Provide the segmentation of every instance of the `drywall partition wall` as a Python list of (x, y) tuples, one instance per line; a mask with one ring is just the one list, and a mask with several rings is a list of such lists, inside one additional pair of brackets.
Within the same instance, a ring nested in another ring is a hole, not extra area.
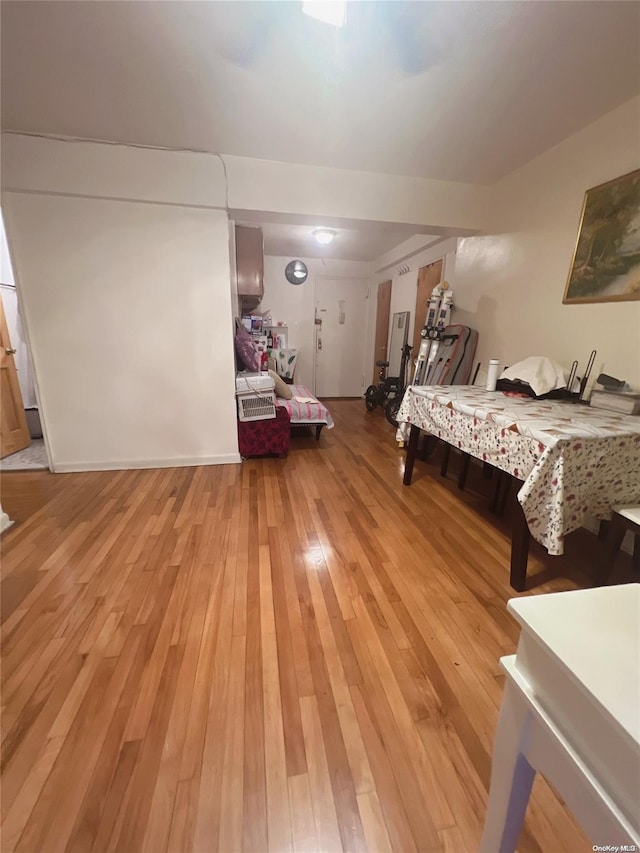
[(2, 191), (13, 190), (84, 196), (191, 206), (225, 208), (225, 180), (222, 162), (215, 155), (132, 147), (125, 145), (51, 139), (11, 133), (2, 133)]
[(640, 99), (631, 100), (497, 183), (492, 227), (486, 235), (460, 239), (452, 282), (456, 291), (457, 319), (480, 329), (478, 357), (485, 365), (490, 357), (498, 357), (503, 364), (511, 364), (532, 354), (552, 357), (568, 368), (576, 358), (584, 369), (591, 349), (598, 350), (592, 380), (602, 371), (640, 385), (640, 301), (563, 306), (562, 299), (573, 254), (585, 190), (640, 167)]
[(485, 228), (487, 207), (491, 194), (491, 187), (460, 183), (278, 162), (224, 155), (229, 177), (229, 206), (234, 209), (269, 212), (390, 222), (411, 223), (436, 229), (430, 233), (443, 234), (445, 229), (476, 231)]
[(222, 212), (106, 200), (8, 193), (5, 197), (7, 224), (39, 383), (40, 399), (53, 466), (56, 471), (183, 465), (238, 461), (234, 390), (234, 374), (226, 214)]
[[(175, 160), (163, 158), (154, 193), (163, 195), (165, 202), (58, 194), (58, 189), (38, 193), (32, 180), (27, 192), (19, 192), (20, 171), (5, 167), (3, 202), (9, 243), (39, 384), (41, 412), (54, 471), (203, 464), (239, 461), (236, 426), (228, 218), (224, 211), (183, 204), (174, 202), (170, 171)], [(112, 146), (97, 146), (103, 153), (91, 151), (92, 166), (102, 164), (100, 192), (109, 192), (108, 175), (118, 174), (122, 165)], [(56, 154), (51, 162), (67, 170), (69, 192), (78, 193), (83, 187), (83, 169), (73, 170), (73, 159)], [(47, 157), (47, 147), (38, 146), (36, 170), (50, 187), (54, 181), (41, 162)], [(136, 196), (147, 192), (143, 181), (134, 188), (135, 178), (127, 167)], [(20, 151), (20, 164), (25, 165), (26, 153)], [(184, 172), (184, 164), (176, 163), (176, 172)]]
[(221, 160), (215, 155), (139, 148), (88, 142), (70, 142), (6, 133), (2, 137), (2, 165), (8, 177), (2, 179), (6, 188), (127, 199), (141, 199), (161, 202), (279, 213), (407, 223), (434, 227), (437, 234), (448, 228), (471, 232), (485, 228), (491, 188), (477, 185), (320, 167), (224, 155), (228, 177), (227, 186)]
[[(303, 384), (314, 391), (314, 363), (315, 329), (314, 325), (315, 303), (315, 278), (320, 277), (345, 278), (345, 280), (357, 278), (371, 278), (371, 264), (367, 262), (313, 259), (301, 258), (308, 267), (309, 275), (306, 281), (301, 285), (291, 285), (286, 279), (284, 273), (286, 266), (293, 258), (277, 256), (264, 256), (264, 295), (258, 311), (271, 310), (273, 321), (283, 320), (288, 326), (289, 346), (299, 348), (300, 352), (296, 366), (295, 379), (296, 383)], [(363, 329), (369, 330), (368, 316), (363, 324)], [(365, 333), (362, 346), (368, 347), (369, 343)], [(367, 303), (371, 306), (370, 298)]]

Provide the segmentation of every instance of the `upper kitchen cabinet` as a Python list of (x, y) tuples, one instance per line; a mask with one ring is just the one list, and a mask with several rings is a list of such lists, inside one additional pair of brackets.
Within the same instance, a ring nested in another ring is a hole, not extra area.
[(238, 296), (248, 301), (253, 301), (257, 304), (263, 296), (263, 276), (264, 272), (263, 239), (262, 229), (258, 228), (236, 225), (235, 230), (237, 281)]

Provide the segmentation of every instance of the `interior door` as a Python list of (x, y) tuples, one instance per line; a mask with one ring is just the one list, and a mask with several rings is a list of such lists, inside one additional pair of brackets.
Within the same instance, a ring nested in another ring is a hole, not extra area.
[(0, 296), (0, 397), (2, 404), (0, 408), (0, 459), (27, 447), (31, 441), (18, 380), (14, 357), (15, 351), (12, 347), (8, 332), (3, 305)]
[(435, 286), (439, 284), (442, 279), (443, 262), (441, 259), (424, 267), (420, 268), (418, 276), (416, 306), (414, 315), (415, 319), (413, 342), (412, 359), (417, 358), (418, 353), (421, 341), (421, 332), (425, 324), (427, 313), (427, 306), (433, 290)]
[(372, 384), (377, 384), (379, 380), (379, 369), (375, 365), (375, 361), (387, 361), (388, 352), (387, 347), (389, 332), (390, 308), (391, 301), (392, 281), (390, 280), (379, 285), (377, 293), (376, 329), (375, 334), (374, 357)]
[(369, 279), (317, 277), (315, 297), (316, 334), (315, 367), (315, 394), (319, 397), (360, 397), (364, 393), (365, 377), (365, 352)]

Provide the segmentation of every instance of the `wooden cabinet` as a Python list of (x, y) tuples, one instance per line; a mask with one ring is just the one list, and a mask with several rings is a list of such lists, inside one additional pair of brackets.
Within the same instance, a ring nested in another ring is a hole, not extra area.
[(263, 273), (264, 269), (263, 238), (262, 229), (236, 225), (235, 231), (236, 253), (237, 285), (238, 295), (244, 298), (249, 297), (257, 302), (263, 297)]

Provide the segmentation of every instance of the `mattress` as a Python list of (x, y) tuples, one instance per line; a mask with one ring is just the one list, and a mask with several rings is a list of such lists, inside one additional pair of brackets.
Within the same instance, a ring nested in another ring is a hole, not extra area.
[[(293, 397), (290, 401), (279, 397), (276, 398), (276, 405), (286, 408), (292, 425), (307, 424), (323, 424), (329, 429), (333, 428), (334, 424), (331, 414), (325, 406), (313, 396), (305, 386), (299, 385), (290, 385)], [(312, 398), (314, 402), (299, 402), (295, 397), (306, 398)]]

